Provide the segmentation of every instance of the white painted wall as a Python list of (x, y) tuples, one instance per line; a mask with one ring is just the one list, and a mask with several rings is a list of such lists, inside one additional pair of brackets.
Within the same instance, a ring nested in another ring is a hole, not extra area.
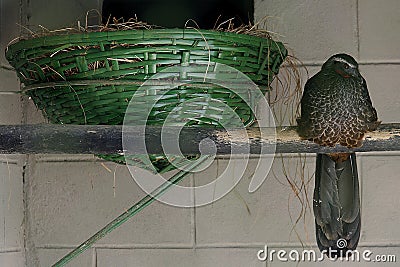
[[(24, 266), (24, 223), (23, 219), (24, 215), (23, 200), (23, 175), (24, 157), (12, 155), (0, 155), (0, 266)], [(20, 28), (17, 24), (20, 20), (21, 15), (19, 1), (4, 0), (0, 0), (0, 52), (0, 92), (0, 124), (20, 124), (23, 120), (22, 103), (19, 95), (12, 93), (19, 90), (19, 84), (15, 72), (7, 69), (8, 65), (3, 52), (9, 41), (15, 37), (19, 36)]]
[[(301, 249), (301, 241), (308, 248), (315, 248), (313, 213), (308, 208), (304, 217), (293, 227), (301, 206), (295, 197), (282, 171), (284, 165), (290, 178), (299, 182), (296, 164), (301, 159), (283, 154), (275, 159), (273, 170), (259, 190), (252, 194), (247, 192), (249, 179), (244, 178), (232, 192), (214, 204), (194, 209), (177, 208), (158, 203), (153, 204), (131, 220), (99, 242), (91, 249), (67, 266), (290, 266), (297, 266), (292, 262), (259, 262), (256, 257), (256, 252), (266, 244), (271, 248)], [(133, 181), (125, 167), (99, 161), (90, 156), (39, 156), (29, 156), (25, 179), (25, 227), (21, 228), (23, 215), (22, 178), (24, 159), (10, 157), (9, 164), (0, 163), (0, 266), (23, 266), (24, 257), (28, 266), (48, 266), (95, 232), (144, 195)], [(293, 49), (296, 56), (307, 65), (310, 76), (319, 70), (321, 63), (334, 53), (345, 52), (352, 54), (361, 64), (361, 70), (368, 83), (370, 94), (382, 122), (399, 122), (400, 100), (398, 89), (400, 82), (400, 31), (400, 2), (396, 0), (302, 0), (255, 0), (255, 16), (258, 20), (268, 15), (268, 28), (282, 35), (280, 39)], [(362, 216), (363, 224), (360, 250), (370, 249), (376, 254), (396, 254), (400, 261), (399, 194), (400, 153), (362, 153), (358, 157), (362, 194)], [(101, 1), (94, 0), (86, 1), (26, 1), (1, 0), (1, 50), (20, 30), (16, 23), (44, 26), (51, 29), (73, 25), (78, 19), (83, 21), (87, 10), (100, 7)], [(19, 96), (3, 93), (10, 90), (18, 91), (19, 85), (14, 73), (0, 69), (0, 123), (4, 124), (44, 122), (43, 118), (30, 102), (21, 102)], [(204, 183), (222, 171), (226, 160), (220, 159), (204, 172), (193, 176), (182, 184)], [(307, 155), (306, 177), (311, 177), (314, 167), (314, 155)], [(102, 164), (116, 172), (116, 188), (113, 190), (114, 176)], [(22, 253), (24, 228), (26, 239), (26, 255)], [(249, 177), (254, 165), (253, 160), (246, 172)], [(346, 266), (364, 266), (365, 263), (351, 264), (345, 262)], [(316, 266), (321, 264), (300, 263), (299, 266)], [(327, 261), (322, 266), (334, 266), (338, 264)], [(313, 185), (312, 179), (308, 188), (311, 197)], [(1, 54), (1, 64), (7, 64)], [(380, 266), (396, 266), (388, 263)], [(2, 156), (0, 161), (5, 162), (6, 158)]]

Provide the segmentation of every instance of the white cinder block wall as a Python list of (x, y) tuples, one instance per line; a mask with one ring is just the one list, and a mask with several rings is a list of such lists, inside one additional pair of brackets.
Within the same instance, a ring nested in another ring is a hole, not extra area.
[[(0, 266), (24, 266), (24, 229), (23, 220), (24, 216), (23, 199), (23, 176), (24, 156), (6, 155), (0, 155)], [(8, 1), (0, 0), (0, 52), (0, 83), (0, 124), (19, 124), (23, 122), (23, 116), (21, 98), (15, 92), (19, 90), (19, 83), (14, 72), (9, 67), (3, 52), (11, 38), (18, 37), (21, 28), (16, 24), (21, 22), (21, 15), (19, 1)]]
[[(91, 248), (67, 266), (298, 266), (293, 262), (259, 262), (255, 254), (266, 244), (272, 249), (277, 248), (289, 249), (315, 248), (313, 213), (308, 208), (296, 224), (301, 208), (283, 173), (283, 168), (291, 180), (299, 183), (298, 162), (307, 162), (306, 180), (313, 175), (314, 155), (300, 158), (292, 155), (281, 155), (275, 158), (273, 170), (259, 190), (251, 194), (247, 192), (248, 183), (255, 161), (250, 161), (245, 177), (233, 191), (216, 203), (196, 209), (177, 208), (158, 203), (152, 205)], [(132, 179), (125, 167), (97, 160), (90, 156), (73, 155), (65, 157), (51, 155), (23, 156), (19, 157), (2, 155), (0, 161), (0, 266), (49, 266), (62, 256), (95, 232), (144, 195)], [(257, 20), (268, 17), (268, 29), (281, 34), (280, 38), (294, 50), (296, 56), (305, 63), (311, 76), (318, 71), (323, 61), (332, 54), (339, 52), (349, 53), (359, 60), (361, 70), (368, 83), (371, 96), (382, 122), (399, 122), (400, 100), (398, 89), (400, 82), (400, 19), (400, 2), (396, 0), (322, 0), (255, 0), (255, 16)], [(400, 181), (400, 153), (366, 153), (358, 155), (359, 169), (361, 177), (363, 225), (360, 250), (370, 249), (376, 254), (395, 254), (400, 261), (399, 195)], [(101, 8), (101, 0), (80, 1), (0, 0), (0, 47), (2, 51), (10, 40), (20, 34), (21, 28), (16, 24), (41, 25), (50, 29), (70, 26), (78, 20), (83, 21), (87, 10)], [(0, 68), (0, 124), (37, 123), (45, 121), (30, 102), (8, 92), (20, 89), (13, 71)], [(227, 160), (220, 159), (204, 172), (196, 174), (182, 184), (188, 185), (207, 182), (223, 170)], [(4, 56), (0, 53), (1, 66), (8, 66)], [(307, 188), (311, 197), (313, 185), (312, 178)], [(324, 265), (333, 266), (339, 264), (325, 260)], [(346, 265), (363, 266), (368, 264), (364, 262)], [(240, 167), (243, 163), (238, 159), (235, 164)], [(309, 262), (299, 266), (311, 266)], [(380, 266), (396, 266), (387, 263)]]

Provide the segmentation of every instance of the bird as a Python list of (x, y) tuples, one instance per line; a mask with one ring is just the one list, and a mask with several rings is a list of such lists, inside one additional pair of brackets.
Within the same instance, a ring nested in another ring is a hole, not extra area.
[(320, 71), (307, 80), (300, 103), (300, 115), (297, 119), (297, 129), (299, 136), (303, 139), (311, 141), (323, 146), (333, 147), (339, 145), (349, 148), (349, 153), (317, 153), (316, 159), (315, 184), (313, 199), (313, 209), (315, 220), (316, 236), (317, 244), (321, 252), (329, 252), (329, 257), (343, 257), (347, 252), (356, 250), (360, 238), (361, 226), (360, 195), (356, 156), (350, 149), (362, 146), (365, 133), (376, 130), (379, 124), (377, 112), (372, 103), (367, 86), (366, 81), (360, 73), (358, 64), (354, 58), (348, 54), (340, 53), (332, 56), (323, 63)]

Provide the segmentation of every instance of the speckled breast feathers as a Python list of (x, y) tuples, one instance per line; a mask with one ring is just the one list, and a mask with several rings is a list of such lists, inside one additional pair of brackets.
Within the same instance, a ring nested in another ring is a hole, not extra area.
[(321, 71), (308, 80), (306, 84), (301, 102), (301, 116), (298, 120), (298, 130), (299, 134), (302, 138), (307, 139), (324, 146), (335, 146), (337, 143), (350, 148), (361, 146), (365, 133), (376, 129), (380, 122), (377, 121), (377, 114), (370, 99), (365, 79), (361, 75), (358, 70), (358, 65), (352, 57), (343, 54), (339, 54), (331, 57), (322, 67)]

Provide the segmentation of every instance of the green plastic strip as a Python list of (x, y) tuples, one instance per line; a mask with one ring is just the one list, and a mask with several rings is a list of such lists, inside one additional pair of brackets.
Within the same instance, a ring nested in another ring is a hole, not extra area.
[(138, 202), (107, 225), (79, 246), (65, 256), (52, 266), (57, 267), (65, 266), (69, 262), (88, 249), (96, 242), (121, 225), (156, 200), (156, 198), (164, 193), (172, 186), (178, 183), (185, 178), (188, 173), (203, 163), (210, 157), (208, 155), (201, 157), (195, 162), (188, 166), (185, 171), (180, 171), (171, 178), (161, 185), (148, 195), (147, 195)]

